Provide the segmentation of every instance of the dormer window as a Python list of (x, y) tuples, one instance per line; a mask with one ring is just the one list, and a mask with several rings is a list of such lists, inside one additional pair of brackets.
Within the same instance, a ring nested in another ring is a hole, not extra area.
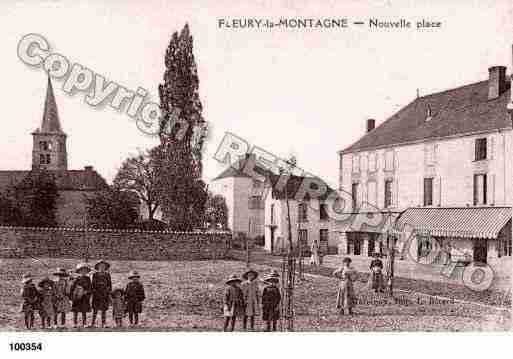
[(432, 118), (432, 111), (430, 106), (428, 104), (426, 113), (426, 117), (425, 121), (427, 122), (431, 120)]

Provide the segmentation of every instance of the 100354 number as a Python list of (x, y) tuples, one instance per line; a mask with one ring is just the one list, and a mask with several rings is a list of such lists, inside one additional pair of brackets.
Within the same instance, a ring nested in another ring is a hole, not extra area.
[(42, 351), (43, 347), (43, 346), (41, 342), (17, 342), (13, 343), (9, 343), (9, 347), (11, 351)]

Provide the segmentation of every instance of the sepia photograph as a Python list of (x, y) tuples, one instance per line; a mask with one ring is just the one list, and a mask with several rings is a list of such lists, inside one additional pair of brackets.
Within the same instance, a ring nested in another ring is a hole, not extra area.
[[(239, 358), (251, 346), (268, 344), (269, 352), (255, 351), (255, 356), (273, 355), (273, 346), (293, 341), (294, 355), (282, 344), (286, 356), (332, 355), (322, 341), (345, 346), (360, 333), (353, 356), (366, 345), (384, 348), (388, 340), (422, 341), (427, 332), (476, 335), (498, 336), (502, 344), (513, 328), (512, 316), (513, 96), (513, 2), (504, 0), (490, 1), (367, 0), (195, 1), (5, 0), (0, 5), (2, 128), (0, 166), (0, 334), (8, 358), (28, 351), (51, 357), (51, 350), (76, 348), (112, 338), (126, 348), (122, 355), (131, 357), (129, 345), (145, 347), (134, 338), (185, 343), (189, 349), (205, 337), (203, 358), (218, 340), (220, 353)], [(302, 337), (312, 343), (301, 353)], [(116, 345), (109, 345), (108, 355), (116, 353)]]

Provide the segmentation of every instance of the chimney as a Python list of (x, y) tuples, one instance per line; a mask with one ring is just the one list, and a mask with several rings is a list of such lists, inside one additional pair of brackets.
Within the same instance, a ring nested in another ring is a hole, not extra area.
[(366, 124), (366, 133), (368, 133), (372, 131), (375, 127), (375, 120), (373, 119), (367, 119)]
[(491, 100), (498, 98), (505, 91), (507, 86), (506, 75), (506, 67), (502, 66), (495, 66), (489, 68), (489, 84), (488, 99)]

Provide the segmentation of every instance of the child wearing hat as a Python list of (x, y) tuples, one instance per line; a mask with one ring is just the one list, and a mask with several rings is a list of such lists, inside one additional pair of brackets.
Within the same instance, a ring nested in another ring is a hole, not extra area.
[(142, 303), (145, 299), (145, 293), (143, 285), (139, 281), (140, 277), (137, 271), (131, 271), (128, 276), (129, 282), (126, 287), (125, 292), (125, 296), (126, 310), (128, 313), (130, 325), (134, 326), (138, 325), (139, 315), (142, 311)]
[(91, 269), (88, 264), (82, 263), (77, 265), (75, 272), (79, 275), (73, 282), (71, 288), (72, 304), (73, 318), (74, 328), (78, 327), (78, 312), (82, 313), (82, 327), (85, 327), (87, 322), (87, 313), (91, 311), (90, 299), (91, 287), (91, 281), (88, 275)]
[(236, 317), (245, 315), (245, 308), (244, 295), (241, 288), (239, 286), (241, 282), (237, 275), (233, 274), (225, 283), (227, 286), (225, 292), (223, 303), (223, 308), (225, 320), (224, 321), (224, 331), (233, 331), (235, 326)]
[(55, 315), (55, 306), (56, 298), (54, 286), (54, 282), (47, 277), (46, 277), (37, 284), (40, 289), (40, 294), (39, 292), (40, 300), (39, 311), (41, 319), (43, 329), (52, 327), (52, 321)]
[(117, 288), (112, 291), (111, 295), (112, 301), (112, 309), (113, 307), (112, 313), (115, 324), (117, 328), (121, 328), (123, 325), (123, 321), (125, 314), (126, 309), (125, 302), (125, 295), (124, 290), (120, 288)]
[(25, 327), (29, 330), (33, 328), (34, 320), (34, 311), (38, 309), (39, 295), (38, 291), (33, 283), (33, 279), (30, 273), (25, 273), (22, 280), (23, 287), (21, 291), (21, 295), (23, 299), (21, 310), (24, 314)]
[(106, 311), (108, 310), (110, 302), (110, 295), (112, 290), (111, 277), (110, 273), (108, 271), (110, 264), (103, 260), (101, 260), (96, 263), (94, 267), (96, 271), (92, 276), (92, 303), (93, 313), (91, 326), (95, 327), (98, 310), (101, 312), (101, 326), (105, 328), (106, 320)]
[(55, 284), (55, 305), (54, 326), (58, 326), (58, 319), (59, 313), (61, 318), (60, 322), (60, 326), (64, 328), (66, 324), (66, 315), (71, 309), (71, 304), (69, 299), (71, 291), (71, 287), (68, 279), (69, 275), (64, 268), (59, 268), (52, 274), (58, 279), (54, 282)]
[(280, 291), (278, 287), (279, 279), (279, 274), (274, 270), (273, 273), (267, 277), (264, 281), (266, 285), (263, 290), (262, 295), (262, 318), (266, 325), (266, 331), (271, 331), (271, 324), (272, 326), (272, 331), (276, 331), (277, 322), (280, 317), (280, 308), (281, 296)]
[(259, 273), (252, 269), (250, 269), (241, 276), (245, 281), (242, 283), (241, 288), (244, 295), (245, 307), (245, 311), (243, 319), (243, 329), (247, 329), (247, 324), (248, 318), (250, 323), (250, 329), (254, 331), (255, 317), (257, 314), (260, 299), (259, 286), (257, 279)]

